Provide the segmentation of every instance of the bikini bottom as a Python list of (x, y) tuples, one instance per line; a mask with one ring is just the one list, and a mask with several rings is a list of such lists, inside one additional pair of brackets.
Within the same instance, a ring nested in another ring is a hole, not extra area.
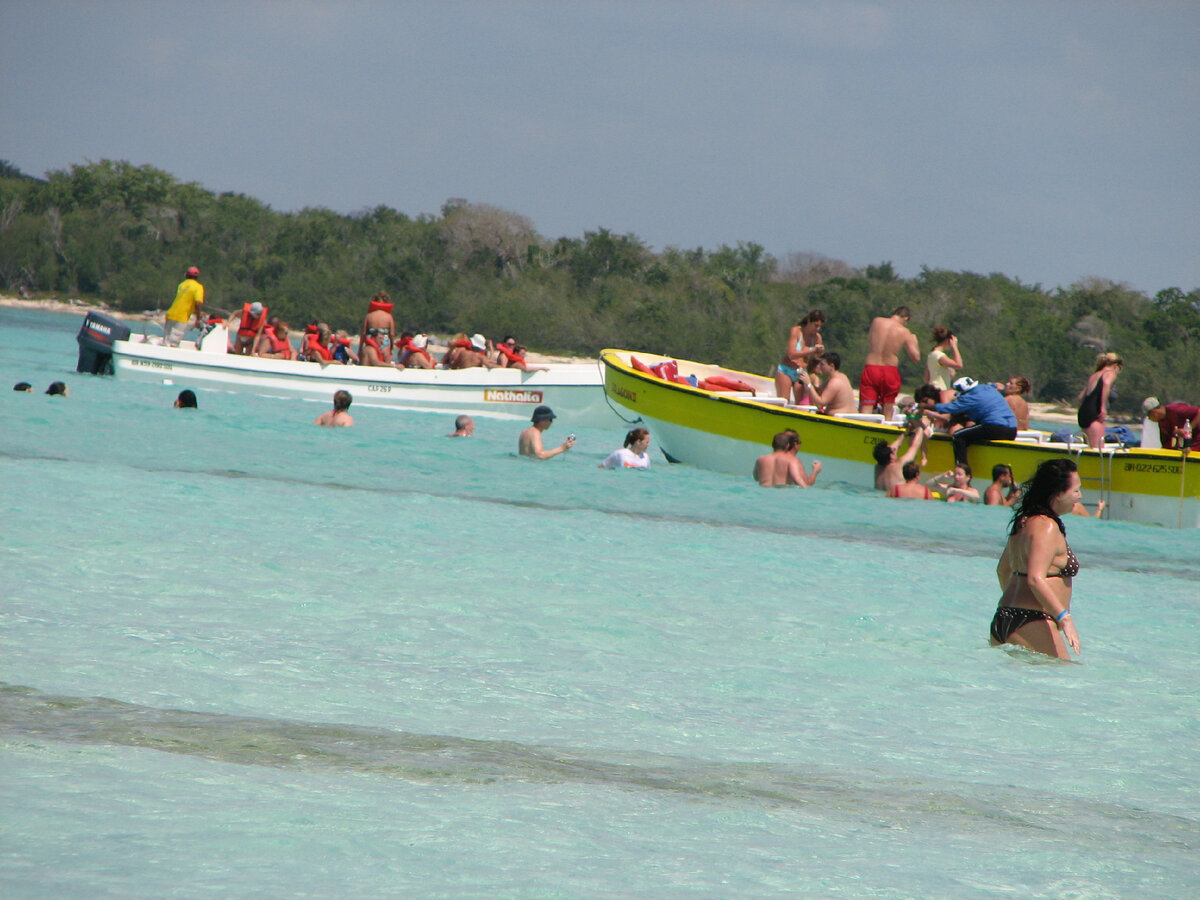
[(1051, 620), (1051, 617), (1042, 611), (1024, 608), (1002, 606), (997, 608), (991, 624), (991, 638), (998, 643), (1006, 643), (1014, 631), (1031, 622), (1042, 620)]

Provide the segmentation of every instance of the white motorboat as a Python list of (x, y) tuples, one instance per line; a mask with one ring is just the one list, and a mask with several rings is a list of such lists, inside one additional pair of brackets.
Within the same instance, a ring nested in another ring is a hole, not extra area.
[(571, 426), (603, 427), (621, 424), (604, 397), (602, 372), (596, 364), (549, 364), (540, 370), (525, 371), (517, 368), (428, 369), (328, 364), (237, 355), (227, 352), (228, 335), (224, 325), (216, 325), (196, 342), (182, 342), (179, 347), (165, 347), (157, 336), (134, 335), (118, 320), (91, 312), (81, 326), (79, 370), (176, 386), (328, 401), (336, 390), (349, 390), (357, 405), (529, 421), (535, 406), (552, 406), (561, 423)]

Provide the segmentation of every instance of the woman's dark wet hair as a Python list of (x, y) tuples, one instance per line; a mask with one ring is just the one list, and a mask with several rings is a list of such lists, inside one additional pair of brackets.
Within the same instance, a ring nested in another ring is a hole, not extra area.
[(827, 318), (825, 312), (820, 309), (813, 309), (797, 322), (801, 326), (812, 323), (818, 323), (823, 324), (827, 322)]
[(628, 432), (624, 442), (624, 447), (629, 448), (640, 439), (649, 435), (648, 429), (642, 427), (638, 427)]
[(914, 394), (914, 400), (919, 403), (923, 400), (931, 400), (935, 402), (940, 401), (940, 390), (933, 385), (925, 384), (917, 388)]
[(62, 395), (66, 394), (66, 386), (64, 382), (56, 381), (51, 383), (45, 393), (51, 395)]
[(1010, 535), (1016, 533), (1025, 519), (1037, 515), (1044, 515), (1050, 517), (1057, 523), (1060, 530), (1065, 534), (1065, 527), (1058, 515), (1052, 509), (1052, 498), (1069, 489), (1071, 475), (1077, 472), (1077, 466), (1074, 460), (1065, 457), (1046, 460), (1039, 465), (1033, 476), (1022, 485), (1020, 497), (1013, 507), (1013, 516), (1010, 525)]

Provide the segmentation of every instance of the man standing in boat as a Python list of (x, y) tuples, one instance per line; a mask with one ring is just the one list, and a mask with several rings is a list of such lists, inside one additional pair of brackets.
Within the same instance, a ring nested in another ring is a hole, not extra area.
[(1181, 449), (1184, 444), (1192, 450), (1200, 450), (1200, 407), (1180, 402), (1165, 404), (1161, 403), (1156, 396), (1144, 399), (1142, 406), (1146, 418), (1158, 425), (1160, 436), (1160, 446), (1165, 449), (1173, 448)]
[(922, 363), (917, 337), (906, 327), (912, 313), (907, 306), (900, 306), (888, 317), (879, 316), (872, 321), (868, 334), (868, 350), (859, 385), (859, 412), (868, 413), (880, 408), (886, 420), (891, 420), (895, 400), (902, 386), (898, 364), (900, 351), (905, 350), (912, 362)]
[(361, 330), (359, 351), (360, 363), (364, 365), (385, 366), (392, 366), (393, 345), (397, 332), (393, 315), (393, 304), (387, 292), (379, 291), (371, 300)]
[(200, 273), (197, 267), (193, 266), (186, 269), (185, 278), (178, 286), (176, 296), (165, 317), (164, 330), (164, 345), (177, 348), (186, 332), (190, 319), (194, 320), (194, 326), (198, 329), (201, 324), (201, 313), (204, 300), (204, 289), (198, 280)]

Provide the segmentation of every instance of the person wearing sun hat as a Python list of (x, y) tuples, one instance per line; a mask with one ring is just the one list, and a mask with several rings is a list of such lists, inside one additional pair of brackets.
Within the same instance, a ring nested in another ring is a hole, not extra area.
[(967, 464), (967, 445), (997, 440), (1014, 440), (1017, 432), (1017, 419), (1004, 397), (992, 383), (980, 383), (967, 375), (953, 381), (952, 387), (959, 395), (953, 400), (944, 404), (937, 401), (941, 393), (934, 385), (924, 385), (916, 391), (915, 398), (921, 408), (948, 415), (962, 414), (974, 424), (955, 431), (952, 437), (956, 465), (963, 466)]
[(534, 410), (531, 418), (532, 424), (520, 433), (518, 447), (520, 455), (542, 460), (551, 458), (567, 451), (575, 444), (575, 438), (574, 434), (569, 435), (559, 447), (549, 450), (543, 449), (543, 433), (552, 425), (556, 415), (549, 406), (539, 405)]
[(199, 328), (201, 323), (201, 313), (204, 301), (204, 289), (199, 280), (200, 272), (197, 267), (191, 266), (186, 270), (185, 279), (178, 285), (176, 297), (165, 315), (164, 330), (164, 345), (177, 348), (188, 327), (189, 319), (193, 319), (195, 327)]

